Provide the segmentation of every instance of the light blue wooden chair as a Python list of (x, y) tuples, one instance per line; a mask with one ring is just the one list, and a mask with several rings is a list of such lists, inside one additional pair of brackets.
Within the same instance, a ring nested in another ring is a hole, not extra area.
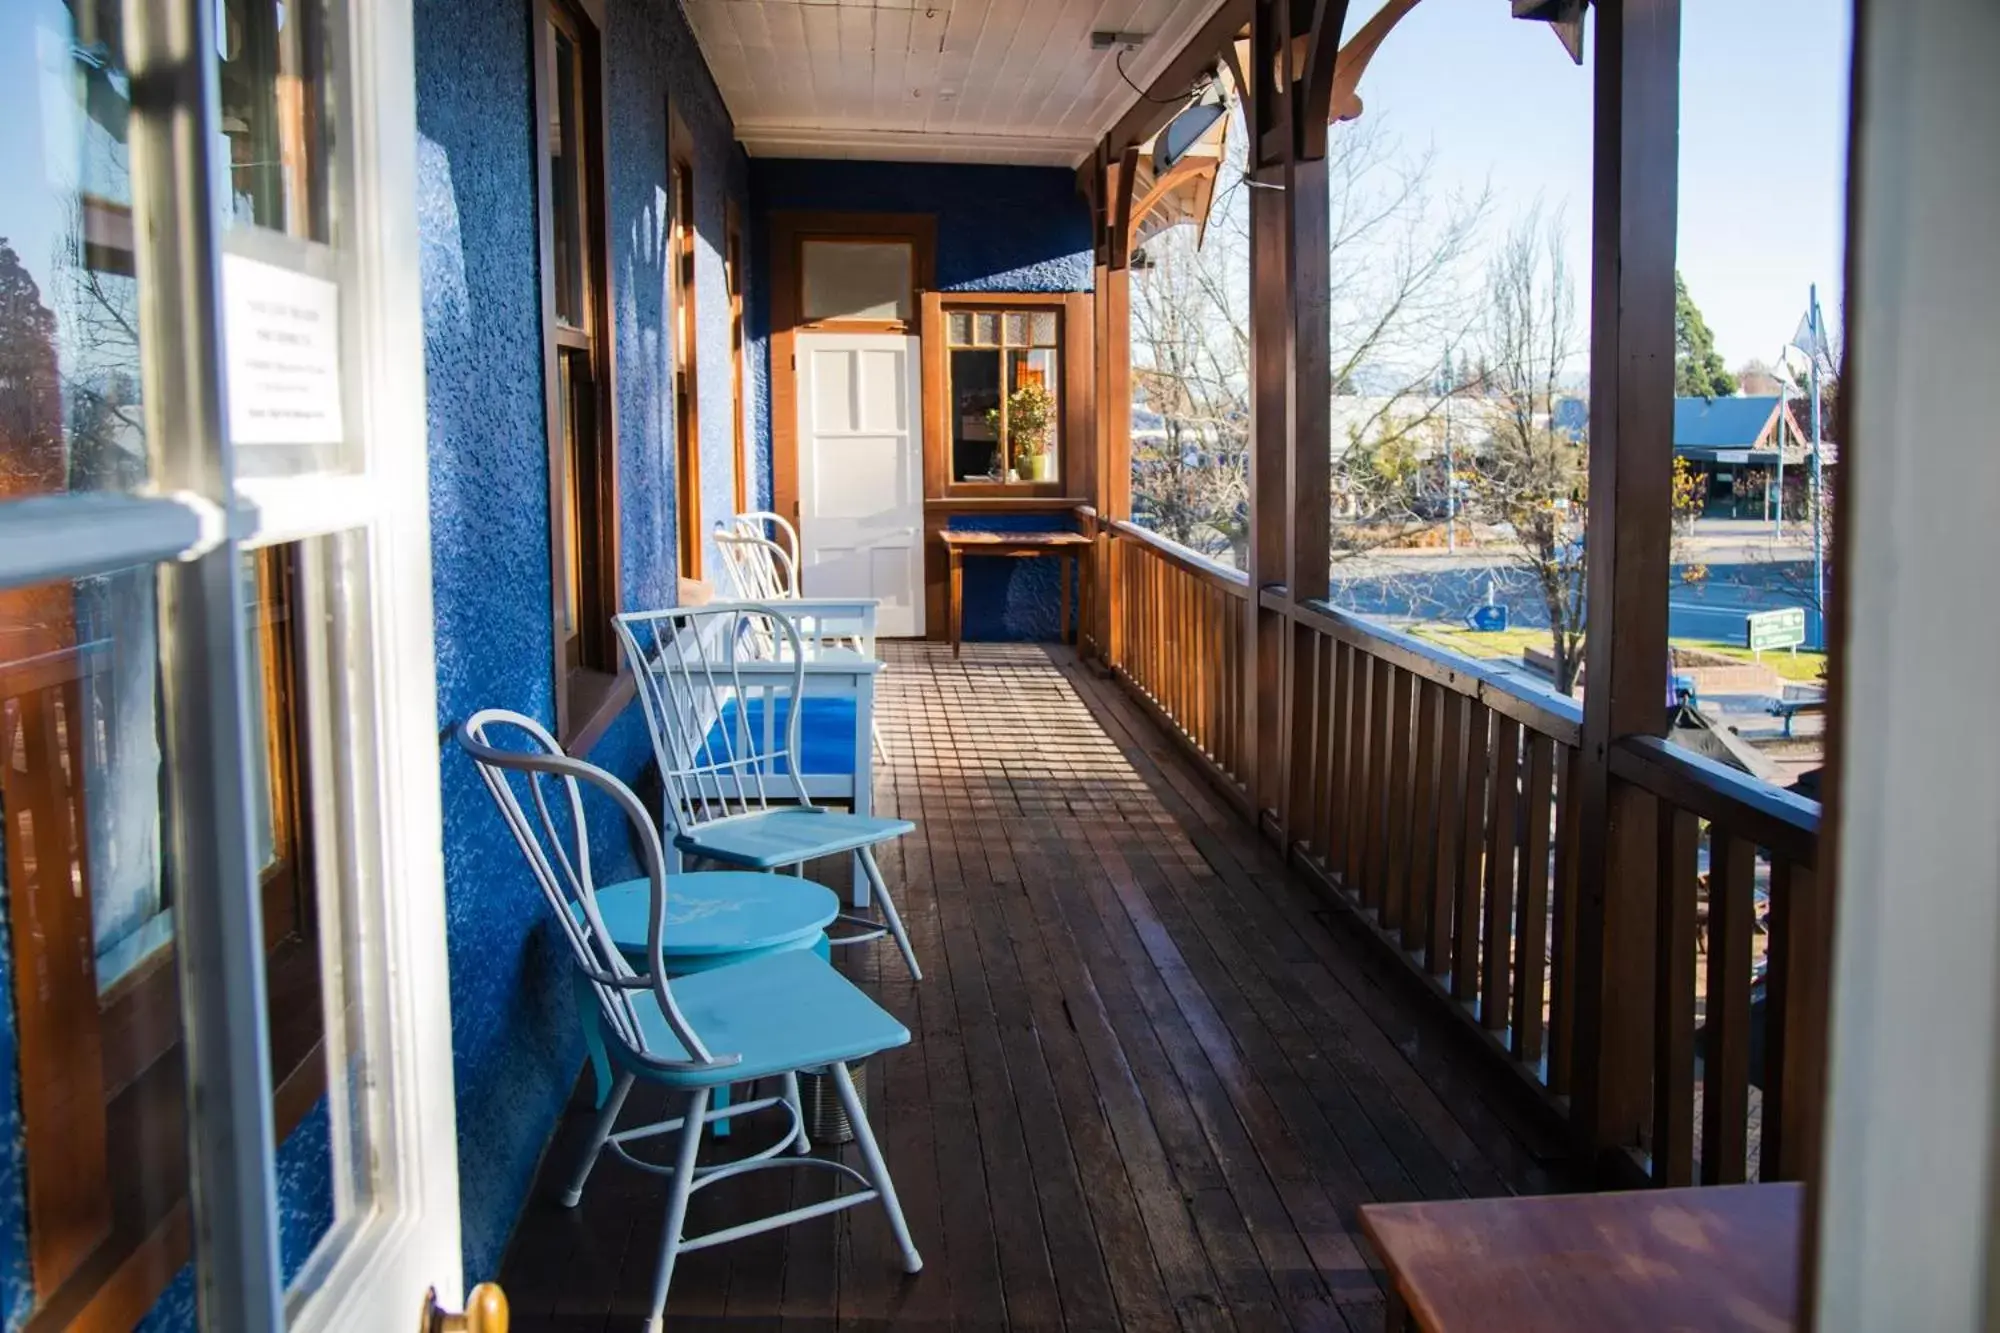
[[(598, 1026), (619, 1072), (564, 1203), (572, 1207), (604, 1149), (667, 1181), (667, 1209), (647, 1331), (660, 1333), (677, 1256), (872, 1202), (882, 1204), (908, 1273), (921, 1269), (891, 1178), (852, 1082), (849, 1064), (908, 1043), (910, 1032), (810, 949), (792, 948), (669, 980), (664, 954), (669, 888), (661, 845), (649, 813), (628, 787), (608, 772), (566, 755), (552, 737), (529, 717), (487, 709), (462, 724), (458, 740), (469, 753), (533, 871), (595, 1000)], [(636, 971), (618, 946), (592, 878), (582, 783), (610, 799), (637, 830), (649, 898), (645, 971)], [(758, 1170), (792, 1167), (830, 1171), (859, 1189), (692, 1237), (683, 1234), (692, 1192)], [(809, 1153), (798, 1095), (798, 1073), (825, 1070), (848, 1117), (865, 1170)], [(761, 1150), (703, 1167), (697, 1160), (704, 1131), (733, 1117), (779, 1107), (789, 1111), (789, 1130)], [(634, 1082), (641, 1077), (684, 1096), (680, 1116), (614, 1133), (616, 1119)], [(728, 1084), (780, 1078), (784, 1094), (718, 1109), (712, 1096)], [(629, 1145), (668, 1135), (678, 1136), (672, 1163), (637, 1157)], [(520, 746), (503, 749), (492, 742), (508, 731)]]
[[(916, 830), (914, 822), (816, 806), (804, 780), (802, 730), (808, 674), (815, 664), (793, 617), (780, 605), (743, 603), (622, 614), (613, 619), (637, 685), (663, 782), (665, 819), (677, 851), (759, 871), (799, 867), (816, 858), (852, 852), (914, 979), (923, 974), (872, 849)], [(857, 780), (856, 805), (866, 808)]]

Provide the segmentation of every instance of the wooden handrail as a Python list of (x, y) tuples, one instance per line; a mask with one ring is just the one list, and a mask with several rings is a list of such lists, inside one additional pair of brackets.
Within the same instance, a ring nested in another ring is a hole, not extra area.
[(1820, 803), (1765, 784), (1743, 773), (1654, 736), (1638, 736), (1621, 739), (1612, 748), (1611, 769), (1615, 777), (1701, 819), (1728, 829), (1733, 835), (1768, 850), (1774, 856), (1806, 868), (1816, 868), (1821, 810)]
[(1340, 642), (1347, 643), (1412, 674), (1472, 699), (1538, 733), (1569, 747), (1579, 744), (1582, 713), (1575, 701), (1551, 691), (1538, 697), (1522, 691), (1519, 683), (1478, 664), (1475, 660), (1323, 603), (1298, 604), (1286, 601), (1278, 590), (1267, 590), (1262, 599), (1266, 609), (1277, 611)]
[(1221, 586), (1232, 595), (1247, 597), (1249, 593), (1248, 574), (1213, 560), (1156, 533), (1125, 520), (1110, 520), (1103, 525), (1113, 536), (1148, 547), (1153, 553), (1194, 575)]

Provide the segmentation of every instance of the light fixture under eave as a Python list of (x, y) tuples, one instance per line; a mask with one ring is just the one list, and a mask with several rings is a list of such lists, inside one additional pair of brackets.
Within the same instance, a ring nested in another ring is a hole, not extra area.
[(1589, 0), (1512, 0), (1512, 14), (1517, 18), (1546, 22), (1576, 64), (1580, 66), (1584, 63), (1585, 15)]
[(1152, 167), (1155, 178), (1163, 176), (1189, 154), (1228, 111), (1228, 101), (1220, 88), (1212, 83), (1198, 98), (1174, 117), (1155, 139)]

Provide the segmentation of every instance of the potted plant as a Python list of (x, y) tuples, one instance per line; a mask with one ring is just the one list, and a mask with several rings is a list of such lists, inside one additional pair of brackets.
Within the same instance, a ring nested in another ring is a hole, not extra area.
[[(1054, 397), (1041, 382), (1028, 382), (1013, 390), (1006, 401), (1006, 451), (1010, 474), (1022, 481), (1041, 482), (1051, 480), (1052, 456), (1050, 437), (1056, 405)], [(988, 412), (988, 423), (998, 435), (1001, 423), (1001, 411), (996, 408)]]

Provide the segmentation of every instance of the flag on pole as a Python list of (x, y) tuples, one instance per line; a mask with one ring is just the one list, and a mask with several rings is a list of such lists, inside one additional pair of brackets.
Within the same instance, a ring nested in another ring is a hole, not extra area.
[(1802, 317), (1797, 330), (1786, 349), (1786, 360), (1790, 362), (1792, 349), (1797, 349), (1807, 360), (1808, 365), (1818, 365), (1824, 370), (1831, 369), (1833, 360), (1831, 349), (1827, 339), (1815, 284), (1811, 291), (1808, 308)]

